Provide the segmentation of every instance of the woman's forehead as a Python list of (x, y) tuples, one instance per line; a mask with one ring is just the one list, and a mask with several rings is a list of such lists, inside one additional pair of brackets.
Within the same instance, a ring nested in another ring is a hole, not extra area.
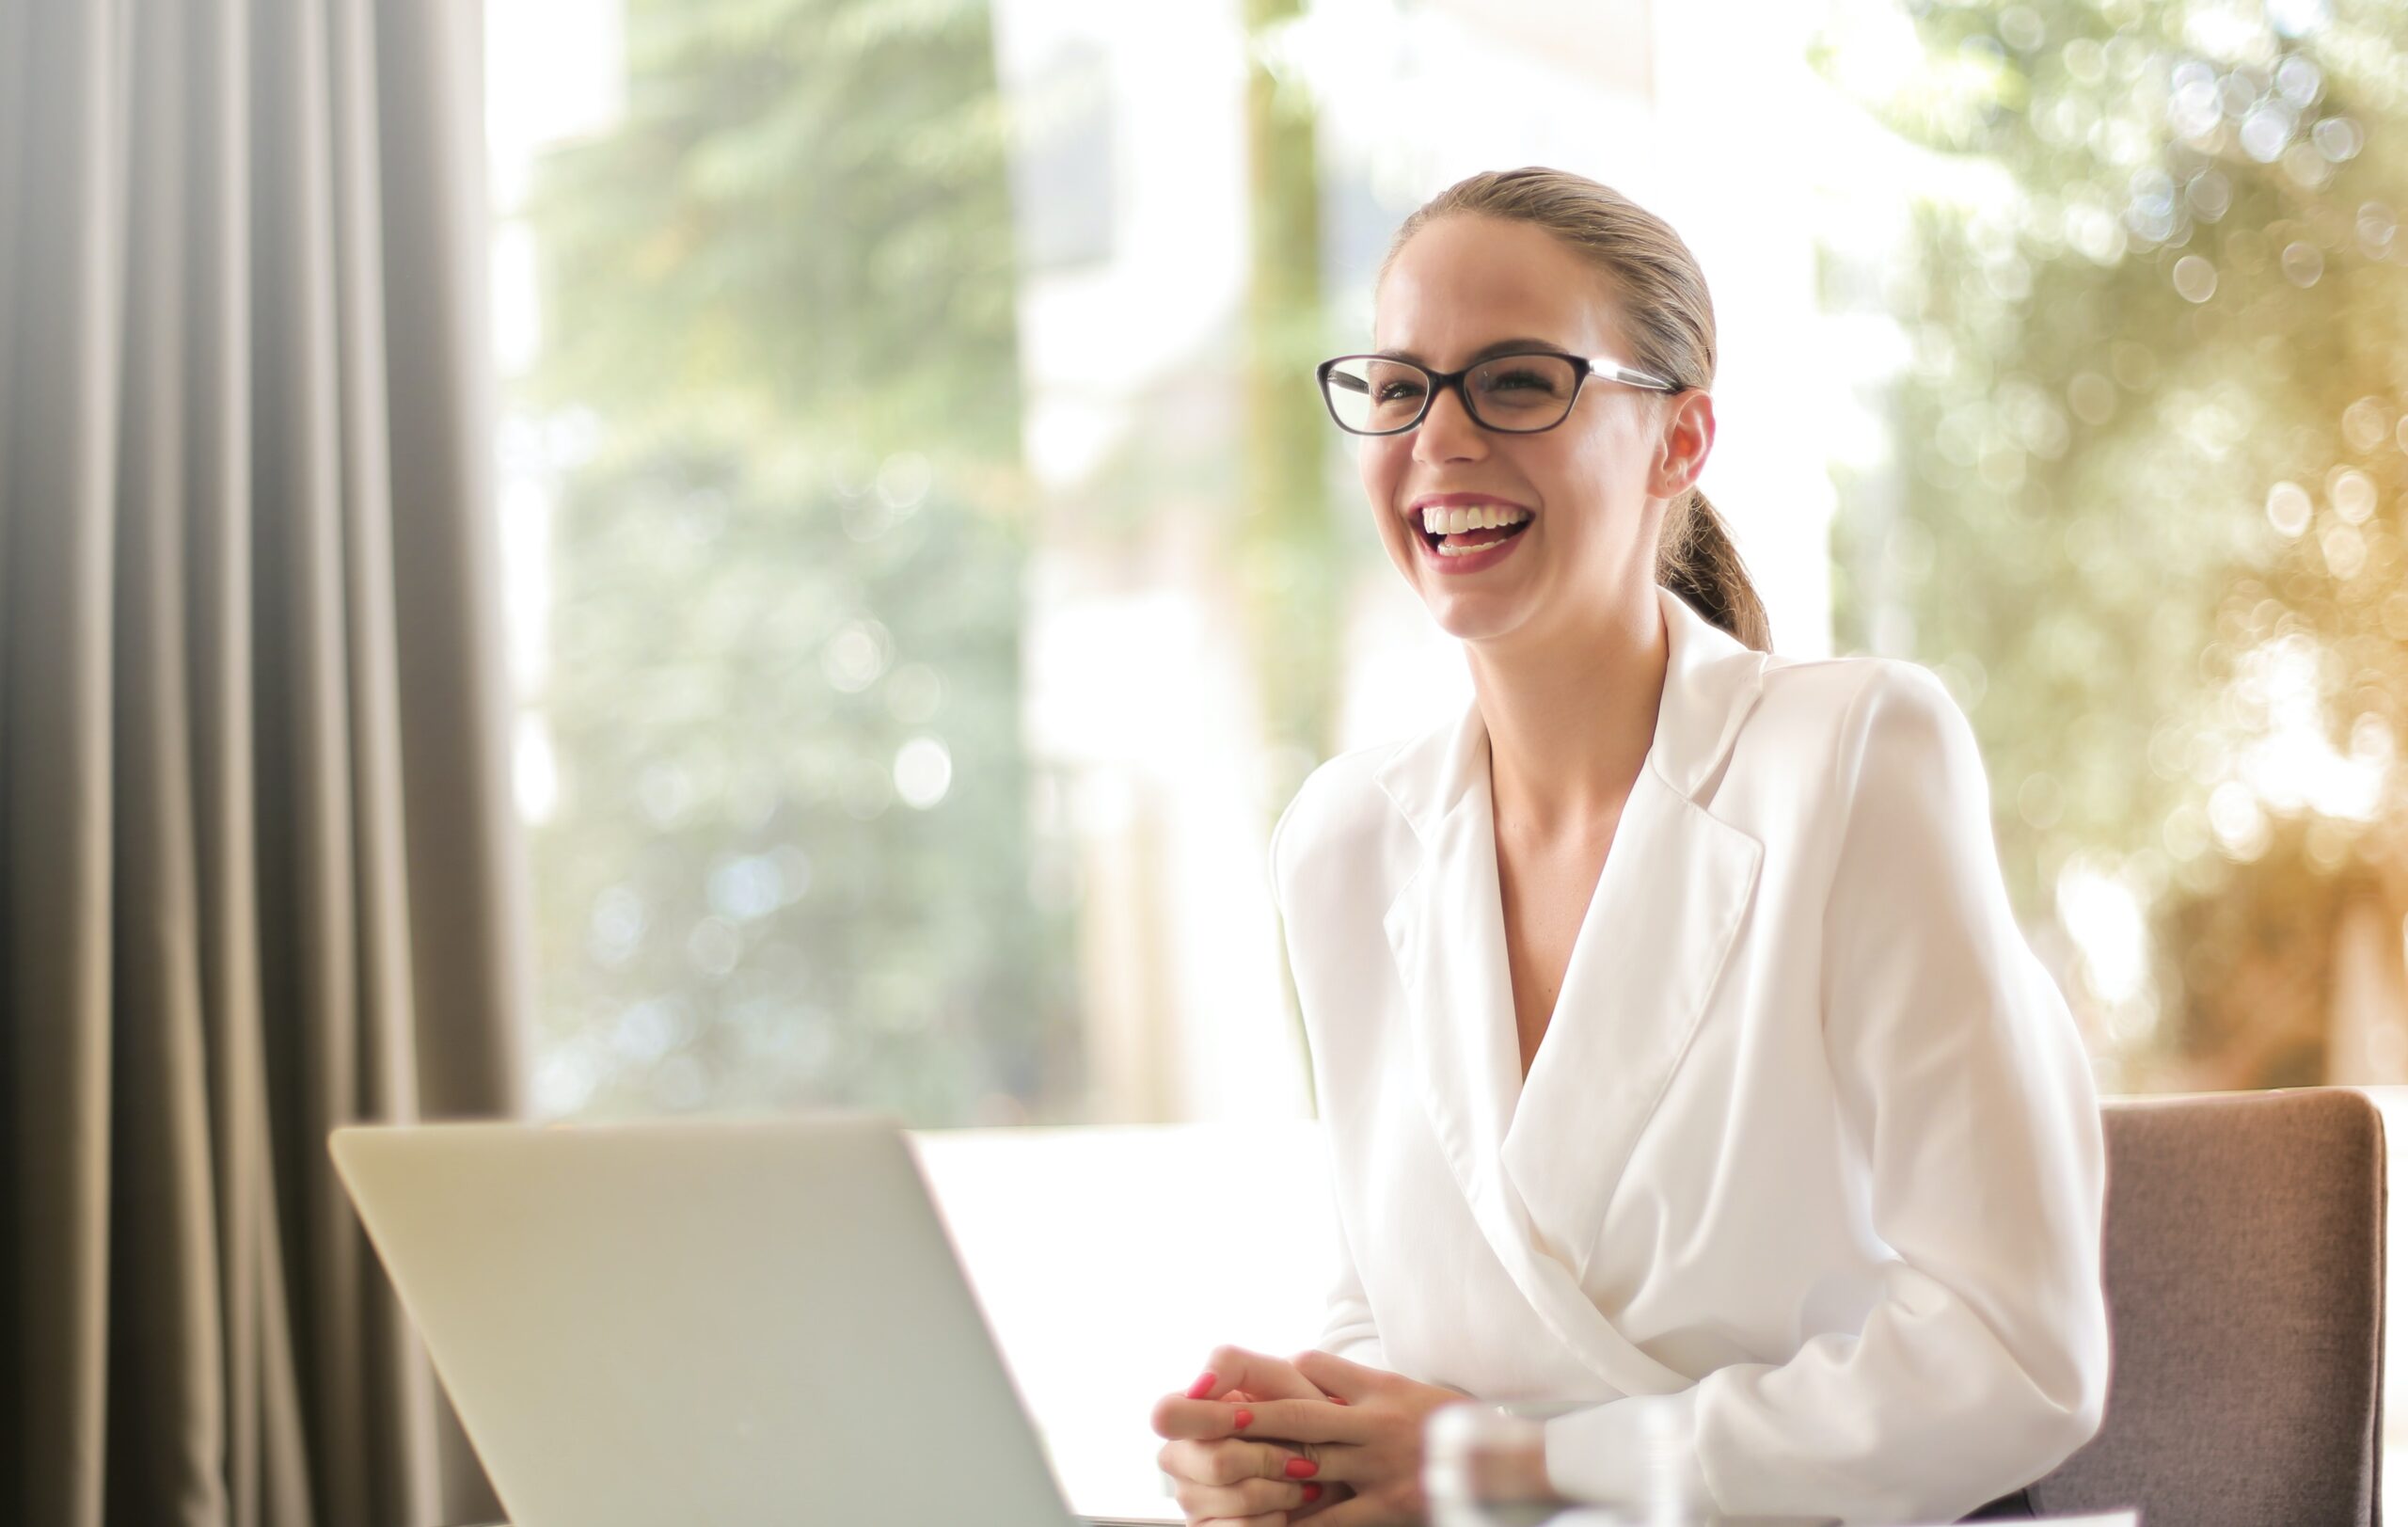
[(1600, 274), (1551, 235), (1533, 226), (1487, 218), (1453, 217), (1428, 224), (1401, 248), (1374, 294), (1373, 343), (1382, 350), (1403, 352), (1446, 370), (1488, 344), (1512, 337), (1545, 337), (1547, 343), (1583, 352), (1614, 348), (1619, 326)]

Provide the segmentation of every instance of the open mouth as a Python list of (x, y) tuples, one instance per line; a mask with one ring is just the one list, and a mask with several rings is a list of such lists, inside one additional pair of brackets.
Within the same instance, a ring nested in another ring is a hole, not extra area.
[(1455, 533), (1439, 533), (1423, 530), (1418, 533), (1431, 549), (1440, 555), (1458, 555), (1487, 548), (1522, 533), (1533, 523), (1532, 518), (1526, 517), (1510, 525), (1468, 530)]

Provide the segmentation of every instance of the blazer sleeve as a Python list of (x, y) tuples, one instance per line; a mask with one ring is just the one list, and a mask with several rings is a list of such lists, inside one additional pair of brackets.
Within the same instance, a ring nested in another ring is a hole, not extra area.
[(1390, 1368), (1341, 1223), (1333, 1212), (1332, 1219), (1338, 1271), (1329, 1287), (1323, 1330), (1313, 1344), (1317, 1348), (1367, 1366), (1386, 1370)]
[(1988, 785), (1970, 724), (1927, 670), (1884, 660), (1851, 700), (1836, 759), (1841, 833), (1822, 932), (1824, 1042), (1848, 1153), (1863, 1174), (1873, 1233), (1891, 1252), (1880, 1295), (1858, 1330), (1814, 1336), (1787, 1361), (1715, 1369), (1685, 1392), (1614, 1401), (1547, 1424), (1549, 1476), (1574, 1498), (1608, 1498), (1643, 1488), (1649, 1455), (1727, 1515), (1838, 1519), (1850, 1523), (1952, 1519), (2043, 1475), (2096, 1433), (2103, 1411), (2110, 1354), (2100, 1265), (2104, 1145), (2087, 1060), (2064, 1000), (2022, 937), (2005, 896), (1990, 825)]
[[(1322, 1330), (1313, 1346), (1364, 1365), (1386, 1369), (1386, 1360), (1333, 1191), (1329, 1217), (1330, 1237), (1336, 1271), (1327, 1287), (1326, 1309)], [(1269, 887), (1293, 970), (1292, 940), (1284, 898), (1284, 875), (1281, 859), (1283, 836), (1306, 793), (1301, 789), (1280, 815), (1273, 830), (1267, 858)], [(1326, 1101), (1320, 1086), (1319, 1066), (1313, 1068), (1318, 1113), (1326, 1121)], [(1291, 981), (1301, 1000), (1301, 985)]]

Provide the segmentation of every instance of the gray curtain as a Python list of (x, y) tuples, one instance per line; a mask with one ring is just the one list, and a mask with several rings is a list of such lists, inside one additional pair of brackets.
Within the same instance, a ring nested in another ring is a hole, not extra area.
[(22, 1524), (434, 1523), (498, 1516), (333, 1174), (324, 1140), (339, 1123), (522, 1111), (526, 898), (510, 812), (497, 551), (489, 495), (480, 8), (470, 0), (0, 0), (0, 1520)]

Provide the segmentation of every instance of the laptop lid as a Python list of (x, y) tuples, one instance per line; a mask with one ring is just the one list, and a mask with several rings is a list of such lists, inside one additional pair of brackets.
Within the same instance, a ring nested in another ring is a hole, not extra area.
[(336, 1166), (516, 1527), (626, 1527), (978, 1522), (989, 1527), (1066, 1527), (1072, 1519), (896, 1121), (879, 1116), (824, 1114), (765, 1120), (541, 1126), (498, 1123), (339, 1128), (329, 1140)]

